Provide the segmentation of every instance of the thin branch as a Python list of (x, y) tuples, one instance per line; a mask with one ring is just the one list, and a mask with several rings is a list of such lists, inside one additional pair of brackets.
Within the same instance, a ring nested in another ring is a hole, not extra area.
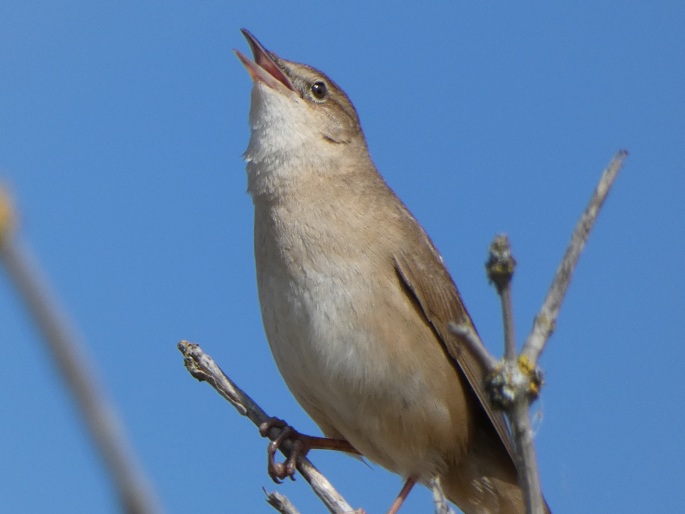
[(39, 329), (69, 390), (75, 399), (81, 414), (101, 456), (112, 477), (124, 511), (133, 514), (148, 514), (160, 512), (157, 498), (150, 487), (133, 452), (126, 441), (123, 428), (114, 408), (104, 395), (91, 364), (86, 357), (83, 349), (68, 326), (53, 297), (49, 294), (46, 283), (29, 251), (16, 241), (13, 233), (14, 215), (7, 194), (0, 189), (0, 259)]
[(486, 265), (487, 275), (490, 281), (495, 284), (497, 290), (501, 300), (501, 305), (503, 317), (505, 349), (505, 358), (512, 363), (516, 358), (516, 346), (513, 316), (513, 309), (511, 295), (511, 281), (515, 270), (516, 262), (512, 254), (510, 244), (506, 235), (500, 234), (492, 241), (489, 251), (489, 257)]
[(454, 514), (454, 511), (450, 507), (447, 500), (441, 485), (439, 478), (435, 477), (437, 478), (432, 479), (430, 483), (435, 509), (435, 514)]
[(282, 514), (300, 514), (300, 512), (285, 495), (275, 491), (267, 492), (265, 489), (264, 491), (267, 497), (267, 502)]
[(544, 514), (546, 511), (541, 489), (539, 473), (529, 413), (530, 407), (530, 401), (525, 397), (519, 397), (506, 412), (510, 423), (513, 437), (516, 443), (517, 455), (519, 462), (519, 482), (524, 492), (524, 500), (526, 507), (526, 512), (533, 514)]
[(503, 289), (500, 295), (503, 318), (505, 349), (505, 359), (512, 362), (516, 359), (516, 345), (514, 324), (513, 315), (513, 306), (510, 286)]
[(623, 150), (617, 153), (604, 171), (600, 180), (588, 205), (577, 224), (566, 252), (558, 268), (553, 282), (538, 314), (535, 319), (532, 330), (525, 343), (521, 353), (535, 366), (537, 361), (554, 329), (561, 305), (571, 279), (575, 267), (599, 212), (627, 156), (627, 151)]
[(544, 513), (544, 508), (529, 416), (529, 407), (535, 396), (530, 394), (531, 378), (517, 360), (513, 318), (513, 310), (511, 292), (511, 285), (516, 263), (511, 251), (509, 241), (506, 235), (497, 235), (490, 246), (488, 260), (486, 264), (487, 276), (495, 286), (500, 297), (504, 330), (505, 352), (504, 361), (490, 377), (486, 387), (493, 402), (505, 411), (509, 420), (513, 439), (516, 447), (517, 468), (519, 472), (519, 482), (522, 489), (527, 511), (531, 513)]
[(476, 353), (486, 368), (488, 374), (498, 368), (500, 362), (492, 356), (487, 349), (476, 331), (471, 324), (458, 324), (450, 321), (449, 326), (450, 331), (464, 340), (470, 349)]
[[(223, 397), (233, 405), (240, 414), (245, 416), (249, 419), (258, 427), (272, 418), (229, 378), (222, 371), (212, 358), (203, 351), (197, 344), (181, 341), (177, 346), (185, 358), (184, 362), (187, 369), (193, 377), (201, 381), (206, 381)], [(306, 457), (299, 456), (297, 463), (297, 469), (331, 513), (351, 513), (353, 509)], [(272, 440), (276, 439), (281, 432), (280, 428), (272, 427), (267, 435)], [(288, 440), (279, 448), (288, 457), (291, 447)]]

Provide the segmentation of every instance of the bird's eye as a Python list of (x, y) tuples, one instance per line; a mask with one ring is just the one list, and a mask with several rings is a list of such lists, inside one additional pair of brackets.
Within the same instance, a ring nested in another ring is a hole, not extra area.
[(322, 100), (326, 97), (328, 93), (328, 89), (324, 81), (318, 81), (311, 85), (310, 89), (312, 94), (314, 98), (318, 100)]

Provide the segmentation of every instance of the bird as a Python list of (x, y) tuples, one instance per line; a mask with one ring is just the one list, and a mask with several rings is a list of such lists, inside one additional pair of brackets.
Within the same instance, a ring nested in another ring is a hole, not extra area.
[(249, 115), (250, 137), (245, 155), (248, 189), (254, 205), (254, 247), (258, 295), (265, 334), (278, 369), (292, 394), (335, 447), (360, 455), (403, 477), (407, 481), (390, 511), (395, 513), (415, 482), (427, 485), (437, 478), (447, 498), (466, 514), (523, 514), (524, 502), (518, 479), (511, 436), (502, 413), (492, 408), (484, 392), (485, 364), (463, 339), (448, 329), (451, 323), (474, 326), (442, 257), (423, 228), (388, 185), (372, 161), (356, 108), (343, 90), (324, 73), (308, 65), (287, 60), (266, 49), (247, 29), (241, 29), (252, 51), (254, 61), (234, 50), (253, 80)]

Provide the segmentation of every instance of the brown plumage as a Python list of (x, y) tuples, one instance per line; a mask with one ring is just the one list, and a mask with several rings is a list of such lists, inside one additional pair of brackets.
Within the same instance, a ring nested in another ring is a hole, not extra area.
[(291, 392), (329, 438), (345, 439), (365, 456), (396, 473), (423, 483), (439, 476), (447, 497), (467, 514), (519, 514), (524, 512), (509, 433), (501, 413), (492, 410), (483, 392), (484, 364), (448, 327), (449, 322), (472, 323), (458, 291), (429, 237), (380, 176), (371, 160), (356, 112), (345, 93), (323, 73), (311, 67), (282, 59), (269, 52), (249, 33), (243, 30), (254, 53), (255, 63), (236, 52), (254, 79), (250, 116), (251, 138), (246, 154), (249, 191), (255, 204), (255, 249), (258, 289), (265, 330), (276, 362)]

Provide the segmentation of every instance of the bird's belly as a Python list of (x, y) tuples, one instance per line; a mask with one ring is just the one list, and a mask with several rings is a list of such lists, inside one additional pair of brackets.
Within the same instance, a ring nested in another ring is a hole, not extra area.
[(344, 437), (365, 456), (400, 474), (428, 479), (445, 467), (447, 461), (458, 460), (467, 443), (455, 437), (458, 425), (466, 426), (468, 404), (460, 378), (427, 324), (417, 318), (418, 314), (394, 281), (394, 275), (386, 277), (365, 273), (362, 265), (342, 266), (338, 263), (325, 270), (309, 269), (291, 273), (278, 266), (263, 268), (258, 277), (260, 300), (265, 329), (276, 363), (292, 393), (328, 437)]

